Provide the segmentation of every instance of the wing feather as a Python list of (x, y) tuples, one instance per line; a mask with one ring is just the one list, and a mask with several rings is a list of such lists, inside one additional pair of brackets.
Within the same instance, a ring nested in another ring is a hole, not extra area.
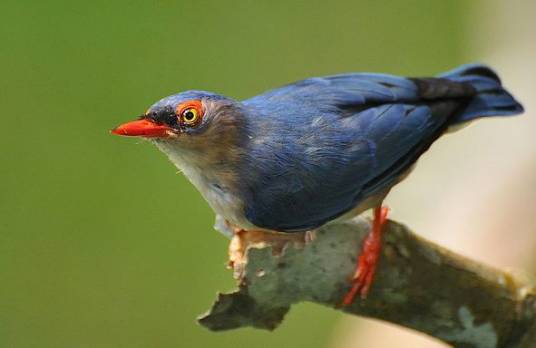
[(395, 184), (400, 177), (445, 129), (449, 118), (462, 103), (457, 100), (437, 101), (420, 98), (418, 86), (412, 80), (388, 75), (374, 74), (349, 74), (306, 80), (274, 90), (245, 101), (255, 118), (250, 124), (252, 134), (259, 135), (251, 140), (250, 149), (245, 157), (242, 174), (247, 217), (255, 226), (282, 231), (300, 231), (318, 227), (352, 209), (365, 199), (379, 193)]

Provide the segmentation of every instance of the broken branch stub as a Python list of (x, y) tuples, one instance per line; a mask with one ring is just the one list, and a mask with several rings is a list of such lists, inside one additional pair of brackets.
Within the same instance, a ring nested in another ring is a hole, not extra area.
[(528, 284), (515, 279), (508, 273), (488, 267), (451, 252), (415, 235), (404, 226), (391, 221), (385, 226), (383, 249), (375, 280), (366, 300), (358, 299), (349, 307), (340, 307), (341, 300), (350, 287), (349, 278), (354, 272), (357, 254), (360, 249), (362, 240), (369, 229), (369, 223), (361, 218), (350, 222), (329, 225), (316, 231), (316, 240), (302, 247), (288, 247), (275, 256), (270, 246), (265, 244), (251, 246), (247, 251), (247, 259), (238, 290), (229, 294), (220, 294), (210, 311), (198, 319), (202, 325), (212, 330), (225, 330), (248, 326), (272, 330), (281, 322), (292, 304), (303, 300), (323, 304), (350, 314), (376, 318), (417, 330), (456, 346), (485, 348), (498, 347), (536, 347), (535, 319), (536, 313), (534, 288)]

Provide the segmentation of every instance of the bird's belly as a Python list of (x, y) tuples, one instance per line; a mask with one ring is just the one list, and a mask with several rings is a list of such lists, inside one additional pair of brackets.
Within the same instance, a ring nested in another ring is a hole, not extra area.
[(406, 179), (413, 170), (416, 165), (413, 165), (401, 175), (395, 183), (391, 186), (387, 188), (383, 191), (373, 196), (369, 197), (362, 201), (355, 207), (341, 216), (327, 223), (335, 223), (352, 219), (364, 212), (370, 209), (380, 206), (385, 198), (388, 194), (393, 186), (397, 184)]
[(386, 190), (386, 192), (382, 192), (381, 194), (370, 197), (366, 199), (361, 202), (354, 208), (335, 219), (328, 222), (328, 224), (341, 222), (346, 221), (352, 219), (356, 217), (362, 213), (372, 208), (374, 208), (380, 205), (387, 194), (388, 194), (389, 190)]
[(247, 220), (244, 214), (244, 206), (242, 200), (230, 193), (221, 189), (213, 187), (206, 189), (198, 187), (204, 198), (215, 212), (217, 214), (235, 226), (245, 229), (252, 229), (256, 227)]
[(193, 173), (190, 171), (184, 170), (184, 172), (213, 210), (217, 214), (234, 225), (246, 229), (250, 229), (254, 227), (247, 219), (244, 214), (244, 206), (243, 201), (230, 190), (227, 188), (213, 182), (204, 177), (197, 175), (197, 172)]

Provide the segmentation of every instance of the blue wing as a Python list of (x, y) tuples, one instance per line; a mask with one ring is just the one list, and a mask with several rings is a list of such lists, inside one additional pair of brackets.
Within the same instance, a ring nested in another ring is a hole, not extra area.
[(306, 230), (320, 226), (354, 208), (362, 201), (391, 187), (446, 128), (454, 114), (466, 105), (475, 92), (471, 86), (443, 79), (428, 79), (421, 81), (382, 74), (348, 74), (306, 80), (271, 91), (244, 102), (250, 118), (248, 125), (251, 136), (241, 169), (241, 187), (246, 205), (246, 216), (255, 226), (282, 231)]

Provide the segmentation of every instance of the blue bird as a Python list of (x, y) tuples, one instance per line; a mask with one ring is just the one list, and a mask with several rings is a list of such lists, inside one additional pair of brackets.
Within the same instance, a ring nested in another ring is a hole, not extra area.
[(420, 156), (442, 135), (480, 117), (517, 115), (524, 109), (502, 86), (498, 75), (485, 65), (470, 64), (435, 77), (407, 78), (384, 74), (354, 73), (307, 79), (284, 86), (246, 100), (240, 101), (205, 91), (188, 91), (167, 97), (155, 103), (137, 120), (123, 124), (113, 130), (114, 134), (149, 138), (179, 168), (198, 189), (216, 213), (234, 228), (239, 239), (254, 231), (289, 233), (310, 231), (331, 222), (349, 219), (369, 209), (375, 209), (372, 229), (363, 244), (351, 288), (343, 300), (344, 305), (351, 304), (357, 294), (365, 297), (372, 282), (381, 247), (381, 233), (388, 211), (381, 204), (391, 188), (407, 176)]

